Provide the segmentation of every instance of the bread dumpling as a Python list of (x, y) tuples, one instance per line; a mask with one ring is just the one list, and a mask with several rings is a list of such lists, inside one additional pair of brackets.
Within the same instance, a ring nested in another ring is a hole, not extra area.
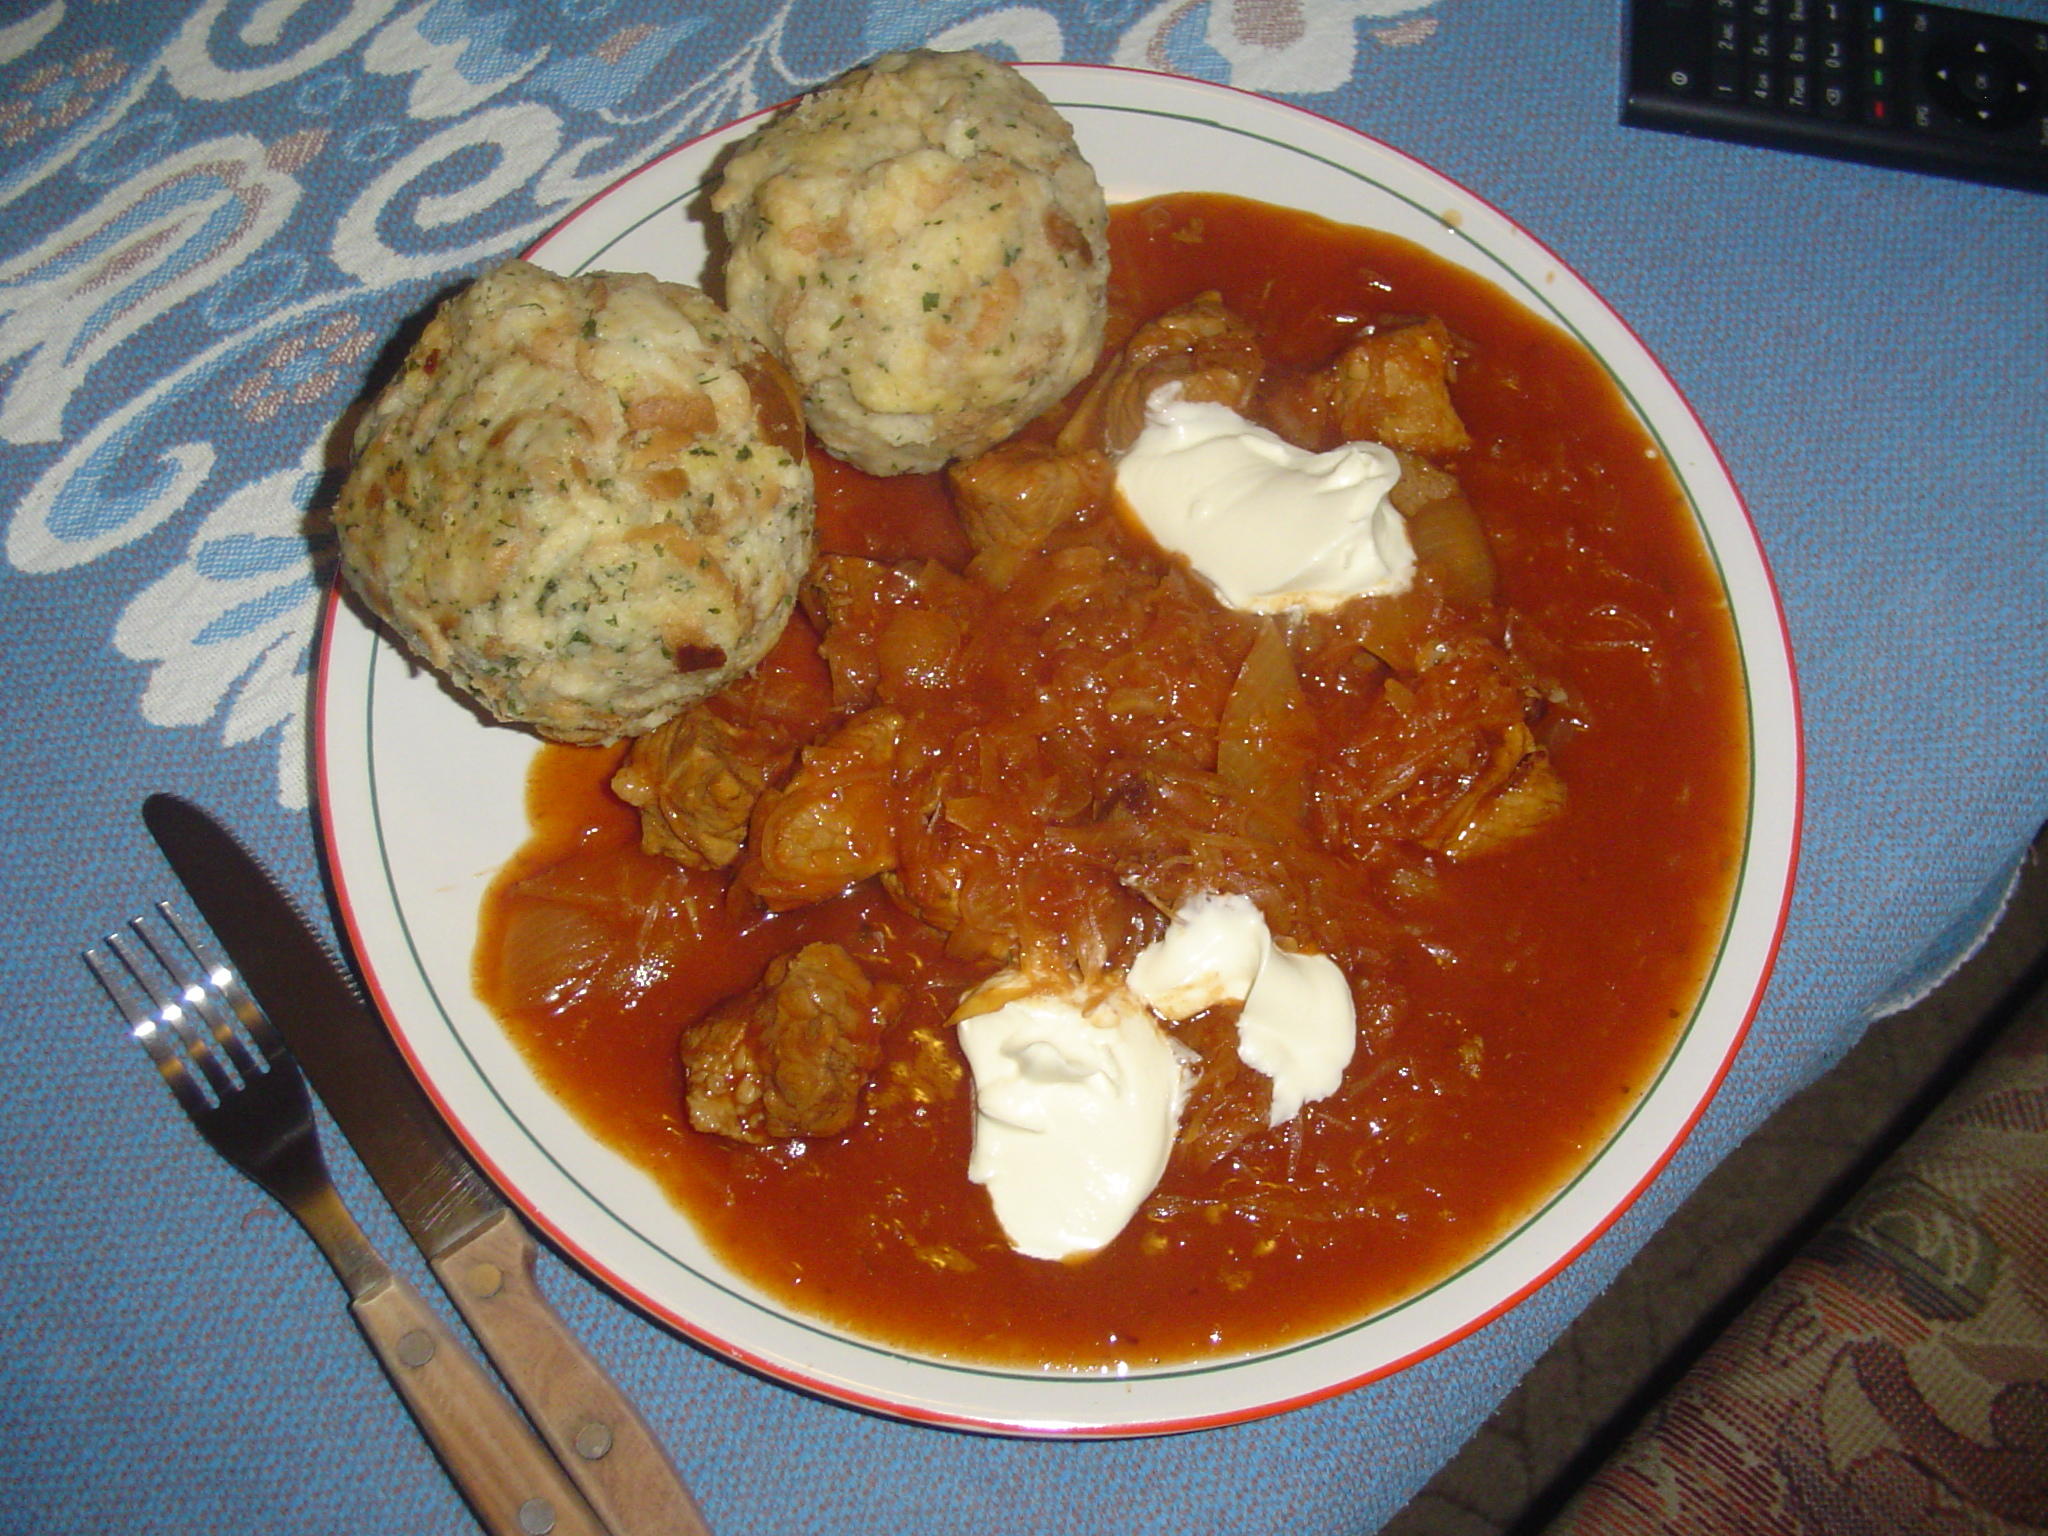
[(521, 723), (554, 740), (595, 744), (644, 733), (749, 670), (782, 633), (815, 546), (813, 488), (795, 390), (781, 364), (699, 290), (637, 274), (555, 275), (516, 259), (487, 272), (441, 306), (358, 430), (354, 463), (334, 514), (344, 572), (367, 605), (416, 653), (502, 721)]
[(1095, 173), (1078, 152), (1070, 126), (1021, 74), (976, 52), (891, 54), (840, 78), (782, 113), (735, 151), (711, 200), (728, 237), (724, 298), (729, 310), (773, 348), (800, 384), (808, 426), (829, 451), (875, 474), (928, 471), (994, 446), (1055, 403), (1091, 369), (1102, 342), (1108, 273), (1107, 210)]

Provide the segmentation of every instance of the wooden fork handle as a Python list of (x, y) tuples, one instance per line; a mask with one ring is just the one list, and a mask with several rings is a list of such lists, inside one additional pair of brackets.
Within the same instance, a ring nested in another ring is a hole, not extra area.
[(516, 1216), (505, 1210), (434, 1260), (434, 1270), (502, 1377), (613, 1536), (711, 1536), (701, 1512), (649, 1427), (545, 1299), (534, 1281), (535, 1242)]
[(605, 1528), (503, 1392), (404, 1278), (395, 1273), (353, 1300), (352, 1313), (438, 1455), (490, 1536), (607, 1536)]

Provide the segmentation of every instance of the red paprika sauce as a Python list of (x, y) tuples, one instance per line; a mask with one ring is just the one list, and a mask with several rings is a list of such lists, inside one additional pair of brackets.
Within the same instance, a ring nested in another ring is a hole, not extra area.
[[(1318, 366), (1361, 321), (1392, 314), (1439, 315), (1466, 346), (1453, 395), (1476, 446), (1454, 466), (1492, 544), (1501, 601), (1570, 696), (1572, 724), (1549, 743), (1569, 809), (1533, 835), (1464, 862), (1412, 850), (1406, 896), (1370, 915), (1385, 961), (1344, 1087), (1293, 1123), (1204, 1168), (1176, 1161), (1145, 1208), (1107, 1249), (1076, 1263), (1035, 1262), (1009, 1250), (982, 1190), (966, 1180), (973, 1095), (946, 1022), (960, 991), (989, 969), (947, 958), (940, 936), (903, 912), (871, 881), (810, 908), (768, 917), (730, 894), (724, 873), (692, 872), (639, 851), (637, 816), (607, 789), (617, 751), (546, 747), (530, 781), (532, 836), (488, 897), (476, 971), (480, 990), (548, 1083), (596, 1133), (653, 1173), (732, 1267), (803, 1313), (933, 1356), (1084, 1372), (1269, 1347), (1357, 1320), (1429, 1285), (1478, 1255), (1587, 1162), (1653, 1078), (1692, 1010), (1725, 923), (1744, 830), (1749, 754), (1739, 658), (1723, 594), (1675, 480), (1597, 360), (1494, 288), (1402, 240), (1230, 198), (1182, 194), (1114, 211), (1111, 333), (1211, 289), (1258, 328), (1274, 367)], [(820, 937), (887, 952), (906, 997), (859, 1120), (844, 1135), (758, 1149), (693, 1131), (685, 1120), (677, 1037), (709, 1005), (754, 983), (771, 957)], [(871, 558), (964, 561), (968, 551), (940, 476), (876, 480), (816, 454), (822, 546)], [(765, 665), (820, 669), (815, 632), (799, 617)]]

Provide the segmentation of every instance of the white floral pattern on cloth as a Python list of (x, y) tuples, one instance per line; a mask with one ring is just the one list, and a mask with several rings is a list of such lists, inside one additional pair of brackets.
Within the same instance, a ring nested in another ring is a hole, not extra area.
[(72, 582), (79, 613), (104, 613), (102, 643), (142, 676), (135, 706), (150, 726), (211, 731), (224, 748), (269, 752), (281, 804), (305, 804), (307, 676), (328, 563), (319, 501), (335, 456), (334, 428), (407, 318), (479, 266), (520, 248), (633, 166), (720, 124), (785, 99), (877, 52), (907, 46), (981, 47), (1006, 57), (1120, 62), (1276, 93), (1325, 93), (1352, 78), (1365, 46), (1427, 41), (1436, 0), (1089, 0), (1059, 9), (979, 0), (875, 0), (850, 16), (820, 0), (780, 0), (738, 9), (611, 0), (196, 0), (186, 7), (40, 0), (0, 27), (0, 431), (7, 581)]
[(1415, 15), (1431, 8), (1434, 0), (1346, 0), (1333, 4), (1314, 4), (1307, 0), (1163, 0), (1131, 27), (1114, 58), (1120, 64), (1200, 77), (1252, 90), (1279, 93), (1315, 93), (1333, 90), (1350, 80), (1356, 68), (1356, 41), (1360, 22), (1392, 22), (1373, 31), (1377, 42), (1397, 46), (1425, 40), (1434, 31), (1434, 18)]
[(176, 563), (121, 609), (111, 638), (120, 654), (150, 669), (139, 707), (146, 722), (158, 727), (197, 726), (219, 717), (222, 744), (231, 747), (277, 734), (279, 787), (307, 783), (304, 733), (294, 727), (305, 704), (310, 639), (318, 622), (324, 577), (329, 566), (322, 540), (280, 519), (311, 501), (323, 477), (320, 445), (315, 443), (298, 463), (237, 489), (206, 516)]

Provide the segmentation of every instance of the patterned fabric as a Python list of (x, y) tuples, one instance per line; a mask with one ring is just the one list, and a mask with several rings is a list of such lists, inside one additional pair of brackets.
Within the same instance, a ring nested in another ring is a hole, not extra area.
[[(1511, 214), (1612, 301), (1691, 399), (1755, 511), (1798, 651), (1810, 763), (1801, 873), (1776, 979), (1718, 1101), (1660, 1179), (1581, 1260), (1489, 1328), (1381, 1383), (1263, 1422), (1157, 1441), (1047, 1445), (927, 1431), (818, 1402), (710, 1358), (546, 1255), (541, 1280), (672, 1448), (720, 1532), (1368, 1532), (1397, 1510), (1727, 1148), (1851, 1043), (1870, 1010), (1921, 985), (1971, 944), (2048, 809), (2048, 505), (2040, 400), (2048, 393), (2048, 199), (1626, 129), (1616, 123), (1617, 6), (1463, 6), (1432, 0), (8, 0), (0, 9), (0, 633), (7, 771), (0, 799), (0, 971), (18, 1058), (0, 1089), (0, 1409), (9, 1532), (475, 1529), (362, 1349), (329, 1275), (285, 1215), (200, 1148), (75, 958), (84, 945), (170, 887), (134, 811), (148, 790), (182, 790), (222, 813), (316, 913), (326, 910), (312, 805), (309, 654), (330, 557), (321, 512), (357, 393), (409, 318), (464, 275), (525, 244), (647, 157), (895, 46), (977, 44), (1009, 57), (1128, 64), (1279, 94), (1435, 165)], [(407, 1240), (344, 1152), (337, 1180), (385, 1253), (424, 1279)]]
[(339, 445), (329, 430), (400, 323), (457, 278), (528, 243), (622, 174), (674, 144), (795, 94), (877, 51), (906, 45), (979, 46), (1009, 57), (1096, 57), (1270, 91), (1329, 91), (1351, 78), (1361, 37), (1389, 47), (1428, 39), (1433, 0), (1356, 0), (1332, 6), (1107, 3), (1070, 20), (1027, 6), (981, 15), (960, 0), (901, 13), (880, 5), (850, 28), (817, 1), (675, 13), (599, 0), (511, 8), (468, 0), (362, 0), (343, 6), (120, 7), (53, 0), (0, 30), (0, 205), (16, 210), (0, 269), (0, 438), (9, 443), (7, 561), (14, 573), (76, 580), (167, 524), (185, 530), (183, 547), (124, 582), (103, 636), (140, 673), (143, 722), (203, 731), (224, 747), (263, 742), (280, 804), (306, 805), (305, 675), (327, 569), (324, 533), (303, 534)]
[(1836, 1221), (1747, 1310), (1549, 1530), (1551, 1536), (2000, 1536), (2048, 1528), (2048, 1007), (2001, 1044)]

